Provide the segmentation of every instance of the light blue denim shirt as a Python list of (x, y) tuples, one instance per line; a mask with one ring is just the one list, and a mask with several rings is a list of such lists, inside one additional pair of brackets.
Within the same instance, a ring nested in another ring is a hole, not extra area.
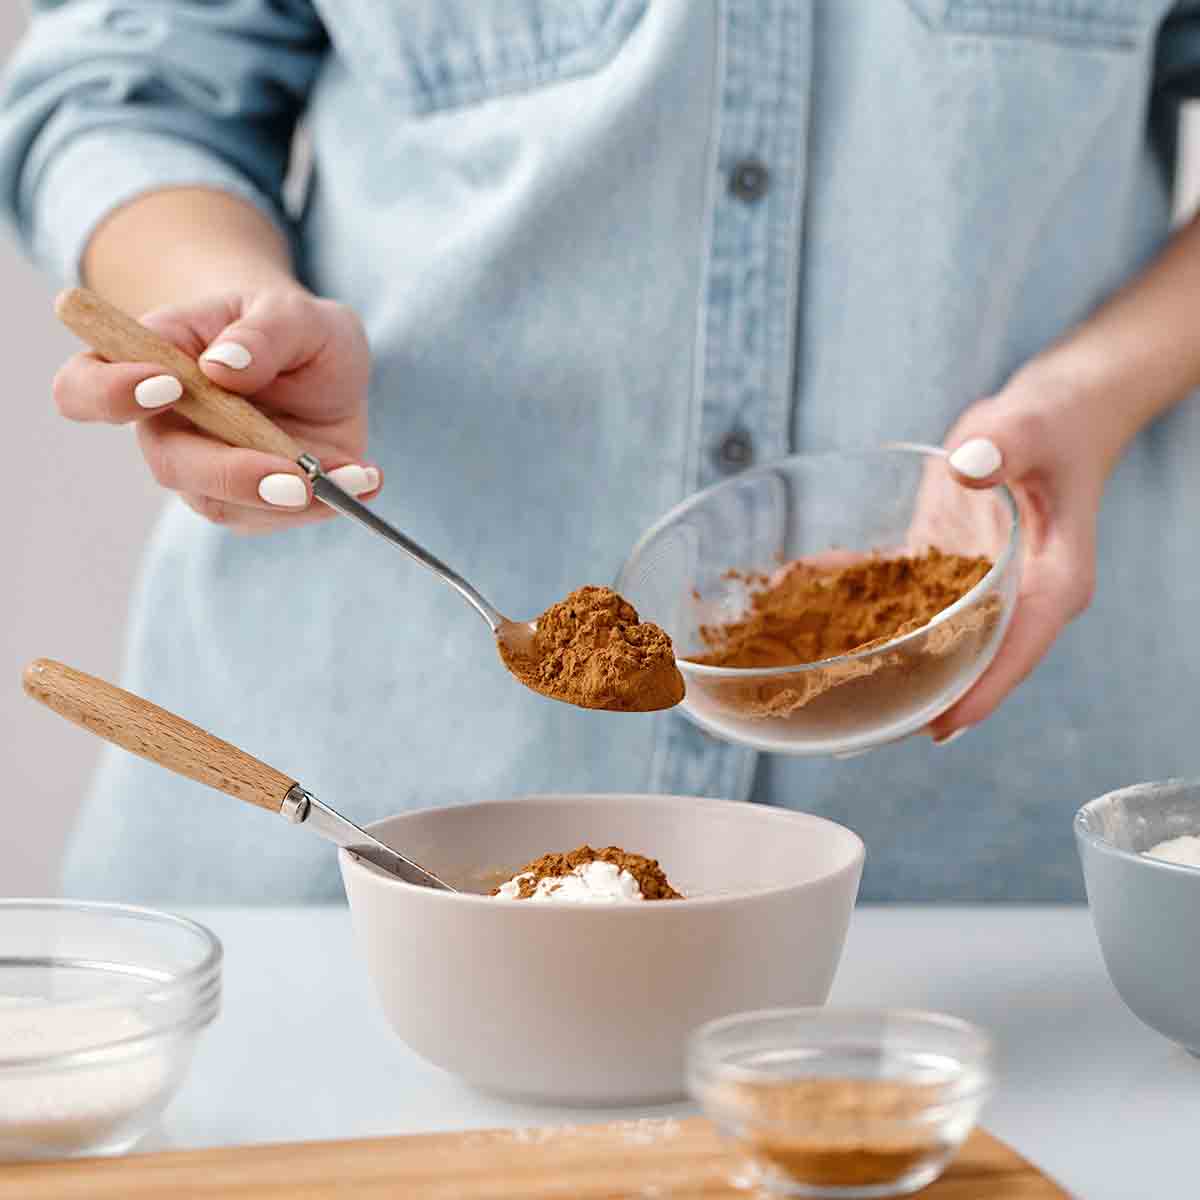
[[(1143, 264), (1167, 235), (1176, 103), (1200, 65), (1200, 9), (1159, 0), (84, 0), (40, 0), (32, 31), (8, 69), (0, 128), (0, 192), (24, 239), (59, 277), (74, 277), (87, 236), (113, 207), (153, 187), (202, 183), (241, 194), (290, 228), (304, 281), (363, 314), (375, 353), (370, 452), (390, 470), (378, 510), (455, 563), (509, 613), (533, 614), (583, 581), (609, 582), (641, 530), (689, 492), (743, 466), (800, 450), (941, 437), (954, 418)], [(754, 799), (833, 815), (867, 841), (866, 897), (1059, 899), (1081, 894), (1069, 823), (1077, 804), (1117, 784), (1196, 771), (1198, 413), (1186, 405), (1144, 433), (1118, 471), (1103, 512), (1098, 601), (997, 716), (945, 751), (921, 738), (847, 762), (766, 758), (709, 739), (680, 718), (593, 714), (545, 701), (510, 682), (476, 616), (436, 580), (341, 522), (243, 541), (171, 505), (151, 541), (134, 609), (124, 683), (257, 753), (360, 821), (405, 809), (545, 790), (657, 790)], [(110, 754), (87, 801), (67, 866), (70, 893), (161, 901), (329, 899), (340, 892), (332, 851), (317, 839), (120, 753)], [(302, 114), (311, 136), (312, 172), (298, 204), (281, 198), (290, 135)]]

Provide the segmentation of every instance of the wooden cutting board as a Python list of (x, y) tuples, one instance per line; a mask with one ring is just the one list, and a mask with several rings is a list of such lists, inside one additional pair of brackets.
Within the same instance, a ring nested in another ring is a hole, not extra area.
[[(468, 1132), (348, 1141), (281, 1144), (0, 1166), (1, 1200), (175, 1200), (182, 1197), (219, 1197), (223, 1200), (342, 1200), (366, 1198), (417, 1200), (746, 1200), (753, 1194), (736, 1189), (729, 1181), (740, 1161), (707, 1121), (698, 1118), (681, 1121), (645, 1119), (602, 1125)], [(1067, 1200), (1069, 1195), (997, 1139), (977, 1130), (941, 1179), (920, 1194), (924, 1200)]]

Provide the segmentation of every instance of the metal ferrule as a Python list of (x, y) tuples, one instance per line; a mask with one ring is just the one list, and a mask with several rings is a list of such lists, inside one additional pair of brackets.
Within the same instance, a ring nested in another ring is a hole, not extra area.
[(303, 823), (308, 817), (313, 797), (298, 784), (294, 784), (285, 796), (279, 811), (281, 816), (293, 824)]
[(297, 462), (307, 474), (311, 481), (322, 474), (322, 468), (318, 458), (306, 452), (300, 455)]

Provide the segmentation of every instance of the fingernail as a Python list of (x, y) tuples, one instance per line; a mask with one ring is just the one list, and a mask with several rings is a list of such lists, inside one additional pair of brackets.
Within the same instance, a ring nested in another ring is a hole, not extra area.
[(304, 482), (299, 476), (283, 473), (266, 475), (258, 484), (258, 493), (262, 500), (271, 505), (288, 508), (304, 508), (308, 502), (308, 493)]
[(147, 409), (156, 409), (179, 400), (183, 393), (182, 383), (176, 378), (169, 375), (159, 375), (148, 378), (137, 384), (134, 390), (134, 396), (138, 405)]
[(375, 490), (379, 485), (379, 472), (374, 468), (365, 467), (355, 464), (348, 464), (327, 472), (329, 478), (343, 490), (355, 496), (363, 495)]
[(988, 438), (974, 438), (964, 443), (953, 452), (949, 459), (950, 465), (961, 474), (972, 479), (983, 479), (993, 475), (1001, 466), (1003, 461), (1000, 449)]
[(932, 744), (937, 747), (943, 747), (948, 745), (958, 739), (970, 729), (970, 725), (959, 727), (950, 733), (941, 737), (935, 737)]
[(246, 347), (238, 343), (230, 341), (217, 342), (201, 355), (201, 360), (219, 364), (235, 370), (242, 370), (248, 367), (253, 361), (251, 353)]

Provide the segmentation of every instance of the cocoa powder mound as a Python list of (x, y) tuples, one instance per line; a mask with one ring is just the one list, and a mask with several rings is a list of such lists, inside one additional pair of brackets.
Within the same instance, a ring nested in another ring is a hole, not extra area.
[(942, 1090), (937, 1086), (885, 1080), (816, 1078), (776, 1083), (727, 1085), (722, 1104), (736, 1114), (746, 1150), (783, 1170), (793, 1181), (810, 1187), (882, 1187), (897, 1180), (921, 1164), (944, 1153), (945, 1146), (923, 1119), (939, 1102)]
[(610, 588), (586, 585), (570, 594), (538, 617), (529, 653), (517, 653), (502, 640), (498, 644), (504, 664), (529, 688), (556, 699), (585, 708), (628, 712), (653, 711), (673, 707), (684, 698), (684, 681), (677, 667), (671, 639), (658, 625), (640, 622), (635, 608)]
[(771, 578), (760, 576), (747, 580), (758, 589), (752, 592), (748, 612), (741, 619), (722, 625), (701, 627), (701, 637), (710, 650), (691, 661), (711, 666), (749, 668), (806, 664), (873, 647), (919, 629), (973, 588), (993, 566), (987, 558), (946, 554), (932, 548), (917, 557), (875, 557), (831, 570), (796, 561)]
[[(595, 861), (603, 861), (617, 866), (619, 870), (627, 871), (636, 879), (644, 900), (667, 900), (684, 898), (670, 884), (657, 860), (629, 852), (613, 845), (596, 850), (586, 844), (566, 853), (548, 853), (522, 867), (513, 876), (520, 876), (518, 899), (528, 899), (537, 889), (538, 884), (542, 879), (568, 877), (576, 868)], [(500, 890), (497, 886), (490, 894), (496, 897)]]

